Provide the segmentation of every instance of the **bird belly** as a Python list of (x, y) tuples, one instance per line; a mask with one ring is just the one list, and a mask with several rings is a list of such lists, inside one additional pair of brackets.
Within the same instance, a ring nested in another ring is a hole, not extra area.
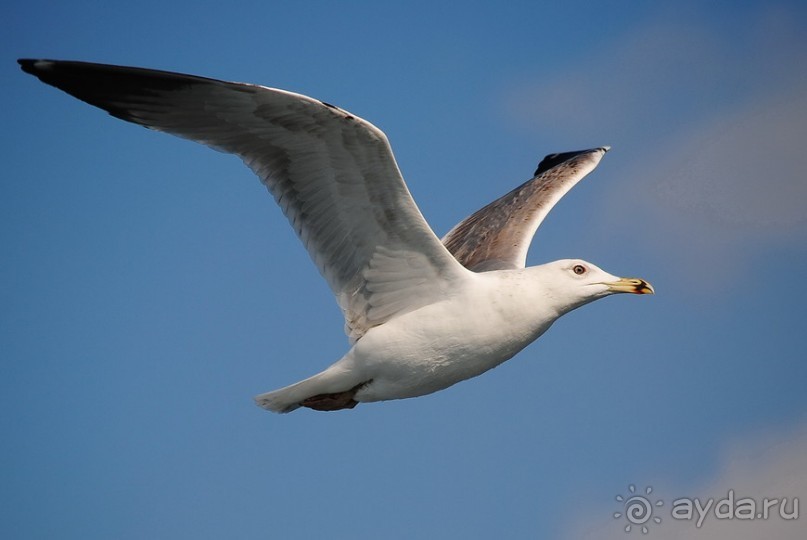
[(413, 397), (432, 393), (481, 374), (509, 359), (542, 334), (555, 320), (536, 321), (514, 308), (513, 302), (502, 302), (504, 309), (494, 300), (470, 297), (461, 302), (454, 299), (433, 304), (398, 317), (368, 331), (359, 341), (351, 352), (352, 359), (371, 382), (357, 392), (355, 400), (365, 402)]

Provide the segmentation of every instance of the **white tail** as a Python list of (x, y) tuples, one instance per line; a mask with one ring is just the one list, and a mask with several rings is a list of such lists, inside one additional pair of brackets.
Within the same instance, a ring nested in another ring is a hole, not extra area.
[(286, 387), (259, 395), (254, 398), (257, 404), (264, 409), (278, 413), (288, 413), (300, 407), (303, 400), (322, 394), (344, 392), (353, 388), (363, 381), (356, 379), (356, 375), (352, 370), (347, 370), (338, 362), (325, 370), (304, 380)]
[(254, 398), (257, 404), (261, 407), (267, 410), (278, 413), (288, 413), (300, 407), (300, 403), (305, 397), (301, 399), (292, 396), (294, 385), (259, 395)]

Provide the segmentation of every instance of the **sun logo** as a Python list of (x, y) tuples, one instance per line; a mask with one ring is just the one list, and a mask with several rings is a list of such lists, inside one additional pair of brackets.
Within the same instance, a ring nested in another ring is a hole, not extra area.
[(622, 518), (623, 514), (628, 523), (624, 529), (626, 533), (630, 533), (633, 526), (641, 526), (641, 532), (646, 535), (649, 531), (648, 522), (652, 521), (657, 524), (661, 524), (661, 517), (653, 515), (654, 509), (663, 505), (663, 500), (658, 500), (653, 504), (648, 498), (652, 492), (652, 487), (646, 487), (644, 495), (637, 495), (635, 485), (631, 484), (628, 487), (630, 493), (626, 496), (616, 495), (615, 500), (622, 504), (623, 508), (621, 512), (615, 512), (612, 516), (616, 519)]

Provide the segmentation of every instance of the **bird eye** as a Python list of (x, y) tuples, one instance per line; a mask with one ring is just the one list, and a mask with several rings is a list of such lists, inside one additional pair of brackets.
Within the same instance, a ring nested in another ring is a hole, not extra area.
[(578, 264), (573, 267), (573, 272), (577, 275), (582, 275), (586, 272), (586, 268), (582, 265)]

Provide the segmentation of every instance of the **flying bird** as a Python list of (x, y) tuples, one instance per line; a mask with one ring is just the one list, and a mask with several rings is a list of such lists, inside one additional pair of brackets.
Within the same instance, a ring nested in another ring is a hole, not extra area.
[(528, 247), (537, 228), (558, 200), (598, 165), (608, 147), (549, 155), (542, 160), (531, 179), (465, 219), (440, 240), (428, 225), (407, 189), (385, 134), (371, 123), (329, 103), (284, 90), (156, 70), (69, 61), (20, 59), (21, 70), (120, 119), (191, 140), (240, 157), (270, 191), (333, 292), (344, 315), (350, 349), (326, 370), (294, 384), (254, 398), (262, 408), (283, 413), (302, 407), (326, 411), (353, 408), (359, 403), (415, 397), (432, 393), (481, 374), (514, 356), (544, 333), (560, 316), (592, 301), (616, 293), (653, 294), (653, 287), (643, 279), (616, 277), (586, 261), (571, 258), (525, 268)]

